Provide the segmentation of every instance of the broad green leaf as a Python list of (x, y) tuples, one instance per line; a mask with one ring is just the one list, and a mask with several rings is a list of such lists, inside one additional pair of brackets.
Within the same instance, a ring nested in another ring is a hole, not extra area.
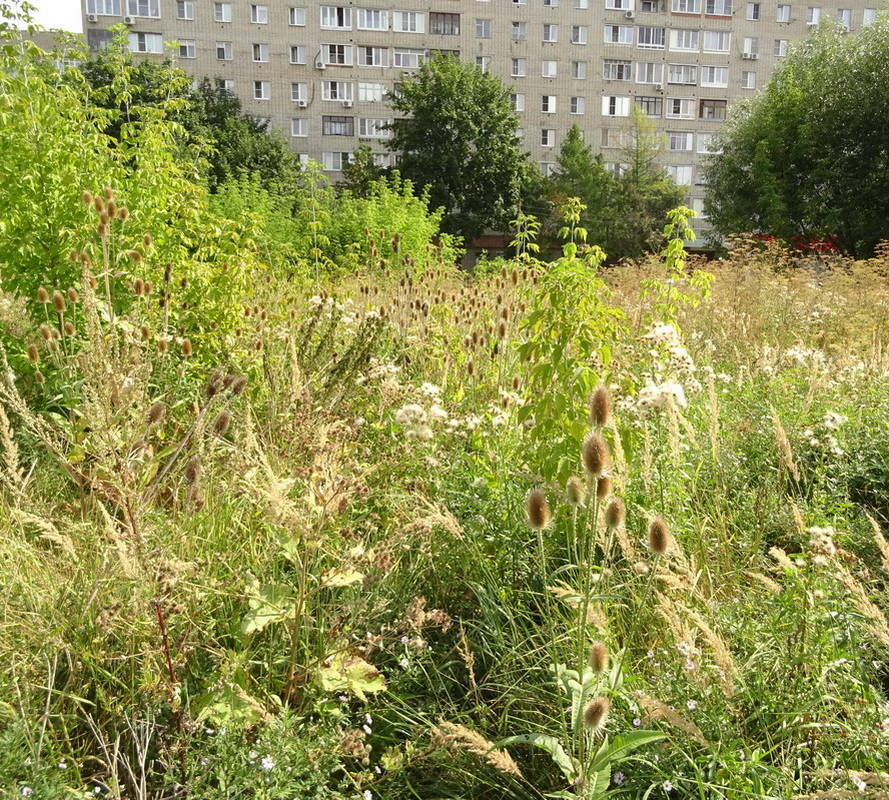
[(497, 749), (513, 744), (526, 743), (535, 746), (548, 752), (554, 762), (561, 770), (567, 781), (573, 784), (580, 773), (580, 766), (577, 760), (569, 755), (556, 737), (545, 734), (529, 734), (509, 737), (498, 742), (493, 746)]
[(596, 769), (615, 763), (625, 758), (634, 750), (645, 745), (664, 740), (668, 737), (658, 731), (639, 730), (616, 736), (610, 744), (606, 741), (597, 753), (590, 767)]
[(349, 652), (339, 652), (327, 658), (318, 673), (322, 689), (328, 692), (349, 692), (364, 702), (367, 702), (367, 694), (373, 694), (384, 691), (386, 687), (385, 677), (371, 664), (360, 657)]
[(242, 620), (241, 626), (242, 634), (249, 635), (264, 628), (268, 625), (286, 618), (292, 610), (292, 597), (289, 589), (283, 586), (271, 584), (260, 584), (255, 580), (250, 586), (251, 596), (249, 600), (249, 610)]

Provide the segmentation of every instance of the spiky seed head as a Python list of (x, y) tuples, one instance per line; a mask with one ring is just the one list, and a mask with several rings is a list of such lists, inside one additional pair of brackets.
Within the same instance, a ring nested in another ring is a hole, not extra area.
[(607, 386), (600, 385), (595, 391), (591, 399), (590, 406), (590, 423), (594, 426), (599, 427), (603, 427), (609, 424), (612, 414), (612, 405), (611, 396)]
[(110, 201), (114, 198), (114, 193), (112, 188), (106, 186), (103, 189), (103, 193), (106, 199)]
[(600, 502), (604, 501), (610, 494), (612, 489), (612, 478), (606, 474), (597, 479), (596, 486), (596, 490), (597, 500)]
[(136, 278), (133, 285), (134, 293), (138, 296), (144, 295), (144, 281), (140, 278)]
[(116, 201), (112, 200), (108, 202), (107, 212), (110, 218), (114, 219), (117, 215), (118, 210)]
[(82, 200), (84, 204), (89, 205), (93, 204), (93, 197), (92, 193), (85, 189), (82, 194)]
[(512, 381), (512, 385), (513, 391), (518, 391), (521, 386), (521, 380), (519, 376), (514, 376)]
[(37, 346), (33, 344), (28, 346), (27, 351), (28, 360), (32, 363), (37, 363), (39, 359), (39, 352)]
[(666, 523), (661, 517), (657, 516), (652, 519), (648, 527), (648, 548), (657, 556), (663, 555), (667, 550), (671, 543), (671, 533)]
[(604, 520), (606, 527), (610, 530), (616, 529), (620, 527), (624, 524), (626, 516), (626, 510), (624, 504), (619, 498), (613, 497), (609, 502), (604, 511)]
[(107, 228), (110, 222), (110, 217), (107, 211), (103, 211), (100, 215), (100, 224)]
[(508, 306), (504, 306), (501, 311), (500, 316), (504, 321), (508, 321), (510, 316), (510, 311)]
[(166, 407), (164, 403), (160, 401), (157, 401), (150, 406), (147, 413), (147, 418), (149, 425), (157, 424), (164, 419), (166, 411)]
[(48, 341), (52, 338), (52, 334), (49, 326), (43, 323), (39, 327), (39, 334), (44, 341)]
[(119, 218), (123, 221), (127, 220), (129, 216), (129, 212), (128, 208), (124, 206), (120, 208), (118, 214)]
[(566, 489), (566, 498), (569, 505), (573, 507), (583, 506), (585, 499), (585, 487), (583, 481), (579, 478), (575, 476), (567, 480)]
[(149, 326), (146, 324), (142, 324), (140, 327), (140, 334), (143, 341), (148, 341), (151, 337), (151, 332)]
[(600, 674), (605, 672), (608, 668), (608, 662), (609, 656), (607, 646), (602, 642), (595, 642), (592, 647), (590, 653), (589, 663), (592, 670), (595, 674)]
[(80, 253), (74, 249), (69, 252), (69, 260), (73, 263), (77, 263), (80, 259)]
[(593, 732), (601, 731), (604, 727), (610, 710), (610, 702), (608, 698), (603, 696), (592, 698), (585, 708), (583, 713), (584, 723), (589, 730)]
[(180, 287), (184, 289), (188, 287), (189, 283), (187, 278), (183, 277), (180, 281)]
[(144, 295), (150, 295), (153, 291), (153, 283), (150, 281), (145, 281), (143, 288)]
[(194, 455), (189, 460), (186, 465), (184, 476), (186, 482), (190, 484), (196, 483), (200, 477), (201, 471), (201, 463), (199, 455)]
[(39, 287), (37, 294), (39, 302), (45, 304), (50, 301), (50, 297), (47, 291), (44, 287)]
[(550, 524), (551, 516), (549, 505), (542, 490), (535, 488), (529, 493), (526, 505), (528, 524), (535, 531), (544, 529)]
[(103, 224), (99, 224), (96, 228), (97, 235), (101, 237), (106, 237), (109, 231), (107, 225)]
[(518, 284), (519, 278), (519, 274), (517, 270), (513, 268), (511, 275), (511, 281), (514, 286)]
[(68, 300), (73, 303), (79, 302), (79, 294), (74, 287), (69, 287), (67, 291)]
[(44, 384), (45, 380), (44, 376), (40, 370), (35, 370), (34, 377), (35, 381), (39, 384)]
[(142, 255), (139, 251), (132, 249), (134, 250), (127, 250), (127, 254), (135, 263), (139, 263), (142, 259)]
[(149, 234), (145, 234), (143, 237), (143, 243), (146, 248), (151, 248), (153, 245), (153, 237)]
[(60, 314), (64, 313), (66, 309), (66, 302), (64, 296), (58, 290), (54, 291), (52, 300), (55, 311)]
[(225, 434), (229, 427), (231, 422), (231, 415), (228, 410), (223, 410), (216, 419), (214, 423), (214, 429), (217, 434), (221, 435)]
[(66, 321), (64, 325), (65, 334), (70, 337), (75, 335), (76, 331), (74, 324), (70, 321)]
[(169, 349), (169, 339), (165, 337), (158, 340), (158, 351), (161, 353), (167, 353)]
[(232, 382), (231, 386), (231, 390), (234, 395), (241, 395), (245, 391), (247, 383), (247, 378), (244, 376), (239, 376)]
[(57, 342), (53, 338), (48, 344), (49, 349), (51, 353), (57, 353), (59, 348)]
[(105, 209), (105, 204), (103, 198), (100, 196), (96, 196), (94, 199), (94, 204), (95, 210), (99, 213), (104, 213)]
[(582, 458), (584, 469), (589, 479), (597, 480), (607, 471), (610, 460), (608, 445), (601, 433), (590, 433), (584, 441), (582, 452)]
[(57, 341), (61, 339), (61, 333), (59, 329), (55, 327), (51, 329), (51, 335), (52, 339)]
[(187, 338), (183, 340), (181, 348), (183, 356), (191, 356), (193, 352), (193, 348), (190, 339)]
[(473, 377), (475, 372), (475, 365), (473, 360), (470, 360), (467, 365), (467, 373), (469, 377)]

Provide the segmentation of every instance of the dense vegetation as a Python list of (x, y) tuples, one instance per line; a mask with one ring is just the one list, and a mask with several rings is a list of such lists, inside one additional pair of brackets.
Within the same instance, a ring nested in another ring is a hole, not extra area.
[[(125, 73), (115, 102), (93, 103), (87, 83), (57, 70), (29, 48), (6, 48), (0, 78), (0, 460), (0, 583), (0, 794), (46, 798), (402, 798), (803, 797), (885, 796), (889, 740), (887, 583), (889, 579), (886, 354), (889, 256), (809, 272), (777, 245), (738, 240), (724, 263), (694, 264), (685, 257), (686, 209), (672, 213), (663, 252), (605, 272), (603, 251), (583, 244), (583, 203), (569, 199), (561, 209), (563, 256), (549, 264), (535, 258), (537, 220), (515, 220), (516, 258), (482, 263), (473, 275), (455, 269), (455, 246), (409, 183), (389, 178), (337, 196), (313, 168), (287, 194), (237, 176), (210, 195), (201, 153), (161, 107), (129, 105)], [(108, 133), (122, 106), (128, 112), (113, 142)]]

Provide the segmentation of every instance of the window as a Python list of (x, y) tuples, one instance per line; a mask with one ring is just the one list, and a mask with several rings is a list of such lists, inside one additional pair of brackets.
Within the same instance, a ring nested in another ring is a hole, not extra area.
[(476, 38), (480, 38), (487, 39), (491, 38), (492, 32), (492, 20), (488, 19), (476, 19), (475, 23), (476, 29)]
[(724, 16), (732, 16), (732, 0), (707, 0), (706, 5), (706, 14)]
[(700, 0), (672, 0), (672, 12), (676, 13), (699, 14), (701, 9)]
[(191, 0), (177, 0), (176, 4), (177, 14), (177, 19), (182, 20), (194, 20), (194, 2)]
[(322, 118), (322, 135), (349, 136), (354, 136), (354, 117), (324, 115)]
[(868, 25), (873, 24), (876, 20), (876, 9), (872, 8), (865, 8), (863, 11), (862, 25)]
[(513, 21), (511, 24), (511, 41), (525, 41), (527, 38), (527, 22), (519, 22)]
[(701, 66), (701, 86), (715, 88), (728, 88), (728, 67), (716, 66), (705, 66)]
[(637, 30), (637, 47), (647, 49), (664, 49), (665, 45), (665, 29), (662, 27), (639, 27)]
[(630, 26), (614, 25), (604, 25), (604, 42), (618, 44), (633, 44), (633, 28)]
[(395, 11), (393, 14), (393, 30), (397, 32), (420, 33), (425, 33), (425, 18), (423, 12)]
[(253, 44), (252, 46), (253, 62), (268, 62), (269, 58), (269, 44)]
[(632, 61), (605, 59), (603, 66), (603, 78), (606, 80), (617, 80), (626, 81), (631, 79), (631, 73)]
[(289, 26), (306, 26), (306, 9), (299, 7), (290, 7), (288, 14)]
[(363, 102), (384, 102), (387, 94), (387, 88), (383, 83), (367, 82), (358, 82), (358, 99)]
[(791, 5), (779, 4), (776, 11), (776, 21), (780, 23), (789, 23), (791, 20)]
[(292, 45), (289, 49), (290, 54), (289, 59), (291, 64), (306, 64), (306, 46)]
[(321, 6), (320, 10), (321, 18), (321, 27), (329, 29), (338, 29), (351, 30), (351, 8), (345, 7), (325, 6)]
[(352, 82), (346, 81), (322, 81), (322, 99), (326, 101), (344, 101), (348, 102), (353, 100), (353, 86)]
[(345, 166), (351, 162), (352, 158), (352, 153), (348, 152), (328, 152), (326, 151), (322, 153), (322, 166), (324, 170), (331, 171), (341, 171)]
[(685, 132), (667, 131), (668, 150), (674, 152), (691, 152), (693, 148), (693, 142), (694, 134), (691, 132)]
[(476, 56), (476, 66), (484, 73), (488, 73), (490, 69), (491, 56)]
[(727, 100), (709, 100), (705, 99), (700, 101), (699, 115), (700, 119), (709, 120), (724, 120), (726, 116), (727, 104)]
[(216, 42), (216, 56), (217, 60), (232, 60), (233, 56), (233, 47), (232, 42)]
[(266, 81), (253, 81), (253, 97), (257, 100), (266, 100), (270, 99), (270, 82)]
[(759, 51), (759, 37), (746, 37), (744, 40), (743, 53), (756, 55)]
[(630, 104), (631, 98), (620, 96), (604, 96), (602, 99), (602, 116), (614, 116), (625, 117), (629, 116), (630, 110)]
[(291, 83), (291, 100), (295, 102), (308, 100), (308, 92), (306, 83)]
[(636, 69), (636, 83), (658, 84), (663, 82), (663, 64), (658, 62), (637, 62)]
[(524, 112), (525, 108), (525, 95), (522, 93), (511, 93), (510, 98), (513, 111), (518, 112)]
[(388, 127), (390, 120), (381, 118), (361, 118), (359, 121), (359, 136), (367, 138), (380, 138), (378, 139), (388, 138), (390, 134)]
[(571, 41), (574, 44), (586, 45), (588, 42), (588, 26), (572, 26)]
[(629, 164), (606, 162), (604, 165), (605, 169), (616, 178), (621, 178), (629, 169)]
[(569, 108), (570, 114), (577, 115), (583, 115), (585, 112), (585, 97), (571, 96), (569, 104)]
[(695, 119), (695, 101), (691, 98), (668, 98), (666, 106), (666, 118), (691, 119)]
[(623, 129), (603, 127), (601, 130), (600, 148), (609, 148), (624, 147), (627, 143), (627, 137)]
[(308, 136), (308, 120), (300, 118), (291, 118), (291, 137), (304, 137)]
[(543, 0), (543, 5), (547, 7), (557, 7), (559, 4), (558, 0)]
[(605, 9), (624, 10), (629, 10), (631, 6), (630, 5), (630, 0), (605, 0)]
[(556, 96), (550, 95), (544, 95), (541, 99), (541, 113), (556, 113)]
[(101, 15), (121, 16), (121, 5), (120, 0), (87, 0), (87, 13)]
[(268, 8), (264, 5), (250, 5), (251, 13), (251, 22), (258, 24), (267, 24), (268, 20)]
[(745, 71), (742, 72), (741, 81), (741, 88), (746, 89), (756, 89), (756, 73), (753, 71)]
[(668, 83), (672, 84), (691, 85), (695, 85), (697, 81), (697, 66), (688, 64), (668, 64)]
[(426, 51), (421, 49), (401, 48), (394, 48), (393, 61), (393, 66), (405, 69), (418, 69), (425, 60), (426, 56)]
[(577, 79), (586, 79), (587, 61), (571, 61), (571, 77)]
[(340, 44), (321, 44), (322, 59), (326, 65), (331, 65), (352, 66), (352, 46)]
[(699, 49), (699, 31), (688, 29), (670, 29), (670, 50), (697, 52)]
[(707, 215), (705, 211), (705, 202), (703, 198), (692, 198), (692, 208), (696, 213), (698, 219), (707, 219)]
[(641, 0), (640, 7), (640, 11), (647, 13), (655, 13), (660, 11), (659, 0)]
[(381, 67), (389, 67), (389, 51), (387, 47), (364, 46), (357, 47), (358, 57), (358, 66)]
[(511, 58), (511, 70), (510, 75), (513, 77), (523, 77), (526, 75), (527, 63), (527, 59), (523, 58)]
[(127, 7), (129, 16), (156, 18), (160, 18), (159, 0), (128, 0)]
[(807, 10), (807, 25), (818, 25), (820, 22), (822, 9), (819, 7), (809, 7)]
[(703, 31), (703, 50), (706, 52), (722, 52), (729, 53), (731, 32), (723, 31)]
[(180, 58), (192, 59), (196, 58), (196, 44), (195, 40), (190, 40), (180, 39), (178, 51)]
[(776, 39), (773, 44), (773, 56), (784, 57), (788, 54), (787, 53), (788, 40)]
[(394, 163), (393, 158), (395, 154), (387, 153), (373, 153), (372, 155), (374, 166), (381, 167), (385, 168), (388, 167)]
[(132, 33), (127, 36), (131, 52), (136, 53), (163, 53), (163, 39), (160, 34), (146, 33)]
[(367, 9), (359, 8), (357, 11), (357, 28), (360, 30), (388, 30), (389, 25), (388, 18), (388, 11), (381, 9)]
[(235, 81), (231, 79), (225, 79), (223, 82), (223, 89), (231, 94), (235, 94)]
[(836, 12), (836, 20), (848, 31), (851, 27), (851, 9), (838, 9)]
[(556, 131), (553, 129), (541, 129), (541, 146), (546, 147), (551, 147), (555, 145), (555, 139)]
[(678, 186), (686, 186), (691, 185), (692, 179), (692, 166), (688, 165), (668, 165), (667, 170), (668, 174)]
[(761, 2), (748, 2), (746, 5), (746, 20), (751, 21), (759, 21), (761, 18)]
[(429, 12), (429, 33), (435, 35), (459, 35), (460, 31), (460, 15), (452, 13)]
[(552, 24), (543, 24), (542, 35), (542, 42), (558, 42), (558, 25)]
[(556, 173), (557, 169), (557, 163), (555, 162), (542, 161), (538, 163), (538, 167), (541, 173), (545, 177), (550, 177)]
[(659, 97), (645, 96), (636, 97), (636, 105), (649, 117), (660, 117), (663, 112), (663, 99)]
[(557, 61), (553, 60), (543, 60), (541, 63), (541, 76), (547, 78), (553, 78), (557, 77)]
[(589, 6), (588, 4), (588, 0), (573, 0), (572, 5), (574, 9), (586, 10)]
[(723, 152), (720, 148), (714, 146), (714, 133), (697, 133), (697, 152), (704, 154), (715, 154)]

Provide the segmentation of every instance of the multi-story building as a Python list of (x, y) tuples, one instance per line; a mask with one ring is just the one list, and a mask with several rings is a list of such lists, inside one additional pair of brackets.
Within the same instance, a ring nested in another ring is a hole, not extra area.
[(726, 0), (393, 0), (326, 0), (339, 6), (305, 0), (83, 0), (86, 39), (91, 48), (100, 48), (110, 39), (109, 27), (124, 22), (134, 54), (162, 58), (166, 43), (174, 42), (179, 65), (192, 75), (218, 77), (241, 99), (244, 109), (282, 129), (301, 158), (318, 160), (334, 180), (358, 145), (368, 143), (380, 164), (389, 164), (392, 157), (384, 146), (392, 113), (385, 99), (403, 74), (416, 70), (432, 52), (452, 53), (500, 77), (509, 88), (529, 152), (545, 174), (553, 169), (564, 134), (576, 123), (614, 171), (621, 169), (621, 145), (633, 106), (639, 106), (666, 136), (663, 163), (678, 184), (688, 186), (691, 206), (701, 212), (703, 192), (699, 164), (731, 103), (755, 94), (792, 45), (828, 16), (853, 31), (875, 19), (877, 0), (831, 0), (847, 6), (814, 6), (801, 2)]

